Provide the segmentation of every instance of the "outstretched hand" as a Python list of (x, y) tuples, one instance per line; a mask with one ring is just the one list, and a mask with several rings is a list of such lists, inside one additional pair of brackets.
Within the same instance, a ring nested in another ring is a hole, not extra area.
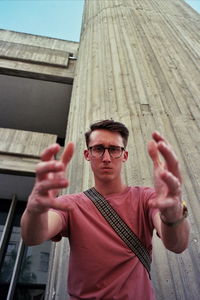
[(60, 147), (57, 143), (50, 146), (43, 151), (41, 155), (41, 162), (37, 165), (36, 170), (36, 180), (31, 194), (29, 197), (27, 207), (28, 210), (33, 213), (42, 213), (46, 211), (50, 208), (65, 210), (69, 208), (66, 203), (62, 202), (56, 197), (58, 194), (60, 189), (65, 188), (69, 185), (69, 183), (65, 176), (66, 170), (69, 163), (73, 155), (74, 149), (73, 143), (69, 143), (64, 150), (62, 155), (60, 161), (55, 160), (55, 155), (60, 151)]
[[(148, 144), (148, 152), (153, 162), (154, 172), (154, 184), (157, 197), (149, 202), (150, 206), (158, 208), (162, 214), (166, 215), (170, 212), (174, 215), (180, 212), (181, 202), (181, 185), (182, 181), (180, 169), (178, 160), (172, 148), (169, 144), (157, 131), (152, 134), (153, 139)], [(161, 160), (160, 154), (162, 155), (163, 159)]]

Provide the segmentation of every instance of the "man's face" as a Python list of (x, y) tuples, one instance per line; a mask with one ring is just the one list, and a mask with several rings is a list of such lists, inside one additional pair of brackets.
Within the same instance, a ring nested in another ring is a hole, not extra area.
[[(120, 178), (122, 165), (128, 158), (128, 152), (124, 150), (119, 158), (112, 158), (107, 149), (106, 149), (103, 155), (97, 158), (93, 156), (91, 150), (85, 150), (84, 153), (86, 160), (90, 161), (92, 170), (94, 174), (95, 179), (98, 179), (104, 181), (108, 181)], [(92, 132), (90, 136), (89, 147), (97, 146), (110, 147), (124, 147), (123, 140), (119, 133), (100, 129), (102, 130), (96, 130)]]

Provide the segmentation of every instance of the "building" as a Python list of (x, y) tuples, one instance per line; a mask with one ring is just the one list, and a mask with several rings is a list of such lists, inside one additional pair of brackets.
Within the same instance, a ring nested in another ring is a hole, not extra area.
[[(27, 289), (34, 299), (38, 299), (37, 294), (43, 294), (47, 281), (47, 274), (51, 248), (51, 242), (47, 242), (38, 247), (30, 247), (26, 249), (20, 242), (20, 233), (19, 226), (20, 216), (26, 204), (26, 200), (34, 182), (35, 165), (38, 161), (41, 150), (48, 145), (57, 141), (62, 147), (65, 141), (66, 127), (76, 61), (78, 43), (8, 31), (0, 29), (0, 84), (1, 96), (0, 139), (0, 167), (1, 171), (0, 178), (1, 209), (0, 216), (1, 223), (0, 234), (2, 238), (1, 251), (1, 278), (2, 282), (0, 299), (5, 299), (4, 292), (9, 288), (9, 299), (11, 299), (17, 277), (21, 274), (16, 292), (17, 296), (22, 291), (25, 298), (28, 294)], [(20, 266), (25, 258), (25, 264), (20, 271)], [(11, 222), (14, 217), (14, 223)]]
[[(83, 134), (91, 121), (112, 117), (126, 123), (131, 130), (129, 146), (130, 159), (124, 170), (124, 174), (127, 184), (144, 185), (152, 185), (152, 167), (146, 151), (146, 144), (153, 130), (158, 129), (168, 138), (175, 148), (181, 162), (184, 179), (183, 195), (188, 203), (190, 220), (192, 227), (190, 246), (183, 254), (177, 255), (165, 250), (157, 237), (154, 241), (154, 257), (152, 274), (158, 300), (198, 300), (200, 289), (199, 238), (200, 224), (198, 211), (200, 207), (199, 198), (200, 187), (199, 183), (200, 165), (198, 164), (200, 139), (199, 131), (200, 89), (200, 72), (199, 68), (200, 54), (200, 16), (182, 0), (148, 0), (140, 1), (132, 0), (92, 1), (86, 0), (80, 44), (72, 42), (1, 30), (0, 35), (0, 87), (1, 93), (0, 142), (0, 192), (1, 214), (2, 260), (1, 270), (5, 270), (3, 263), (11, 269), (3, 286), (3, 290), (8, 290), (7, 299), (13, 299), (21, 291), (25, 300), (26, 293), (33, 299), (42, 299), (45, 290), (46, 299), (65, 299), (67, 253), (69, 249), (66, 239), (52, 246), (50, 242), (33, 249), (26, 249), (20, 240), (19, 229), (19, 220), (34, 181), (34, 169), (42, 149), (56, 140), (63, 146), (66, 138), (76, 142), (76, 154), (69, 168), (70, 186), (67, 192), (72, 193), (83, 190), (92, 184), (92, 178), (88, 168), (80, 154), (84, 148)], [(20, 269), (23, 259), (26, 264)], [(9, 242), (11, 231), (12, 237)]]

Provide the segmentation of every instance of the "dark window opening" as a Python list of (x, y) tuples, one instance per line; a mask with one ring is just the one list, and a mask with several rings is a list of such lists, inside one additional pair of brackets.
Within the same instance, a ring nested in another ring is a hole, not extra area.
[(0, 84), (1, 96), (0, 103), (1, 107), (0, 116), (0, 127), (21, 130), (45, 133), (50, 134), (57, 135), (61, 140), (65, 139), (70, 102), (72, 89), (72, 84), (47, 81), (36, 79), (27, 78), (0, 74)]
[(60, 138), (58, 137), (56, 142), (61, 146), (64, 147), (65, 143), (65, 138)]
[(24, 300), (29, 299), (40, 300), (44, 299), (45, 291), (47, 280), (51, 242), (49, 241), (37, 246), (29, 247), (25, 246), (21, 240), (20, 227), (20, 219), (26, 205), (26, 201), (19, 201), (14, 196), (12, 200), (0, 199), (1, 206), (0, 211), (0, 232), (1, 246), (0, 267), (0, 289), (1, 293), (0, 298), (2, 300)]

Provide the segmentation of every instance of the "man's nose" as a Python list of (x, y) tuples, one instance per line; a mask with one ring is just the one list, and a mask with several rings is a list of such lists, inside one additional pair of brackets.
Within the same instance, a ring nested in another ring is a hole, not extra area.
[(103, 161), (111, 161), (111, 157), (109, 152), (108, 149), (105, 149), (105, 151), (103, 155)]

